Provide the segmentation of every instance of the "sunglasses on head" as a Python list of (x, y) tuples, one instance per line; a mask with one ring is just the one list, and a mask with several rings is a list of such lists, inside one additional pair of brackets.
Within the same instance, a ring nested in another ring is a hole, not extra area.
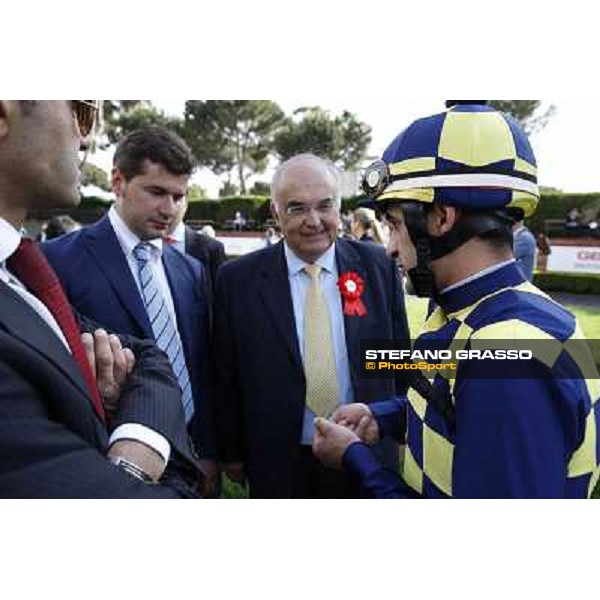
[(71, 107), (79, 129), (80, 135), (84, 137), (88, 136), (91, 132), (94, 124), (97, 112), (99, 108), (98, 101), (90, 100), (71, 100)]

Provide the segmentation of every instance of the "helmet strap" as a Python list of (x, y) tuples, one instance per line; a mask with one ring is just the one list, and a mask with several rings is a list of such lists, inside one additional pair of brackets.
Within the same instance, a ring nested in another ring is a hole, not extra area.
[(513, 221), (502, 210), (498, 210), (491, 213), (488, 211), (483, 212), (471, 211), (462, 213), (452, 229), (440, 237), (430, 237), (430, 244), (431, 260), (435, 260), (449, 254), (474, 237), (495, 231), (506, 230), (510, 232)]
[(435, 285), (431, 262), (430, 237), (427, 231), (425, 212), (423, 204), (416, 202), (402, 202), (402, 210), (406, 227), (412, 242), (415, 247), (417, 259), (417, 266), (408, 270), (408, 275), (413, 285), (415, 293), (419, 297), (432, 297), (435, 293)]
[(416, 250), (417, 264), (415, 268), (409, 270), (408, 274), (419, 297), (433, 297), (436, 291), (431, 262), (449, 254), (474, 237), (497, 230), (509, 230), (514, 220), (503, 210), (480, 212), (473, 211), (463, 212), (455, 225), (450, 231), (439, 237), (433, 237), (427, 232), (426, 205), (418, 202), (402, 202), (402, 208), (407, 230)]

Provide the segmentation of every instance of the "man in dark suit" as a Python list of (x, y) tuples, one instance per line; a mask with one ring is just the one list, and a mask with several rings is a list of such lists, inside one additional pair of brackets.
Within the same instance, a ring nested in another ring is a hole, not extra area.
[[(314, 416), (330, 414), (337, 406), (353, 401), (367, 403), (393, 395), (403, 383), (392, 379), (360, 379), (360, 339), (408, 340), (408, 329), (402, 294), (395, 265), (377, 246), (336, 239), (340, 207), (339, 173), (333, 165), (312, 155), (300, 155), (279, 166), (272, 183), (272, 208), (286, 240), (222, 266), (217, 281), (215, 309), (215, 359), (219, 379), (215, 405), (221, 457), (231, 478), (240, 482), (247, 475), (251, 497), (351, 497), (358, 494), (344, 475), (322, 468), (311, 453)], [(398, 449), (389, 439), (379, 451), (390, 468), (396, 468)], [(341, 295), (337, 284), (345, 290)]]
[(79, 311), (110, 329), (154, 341), (168, 356), (183, 393), (182, 400), (190, 434), (201, 458), (201, 464), (206, 476), (206, 494), (210, 494), (216, 474), (213, 422), (207, 395), (208, 367), (208, 317), (209, 305), (205, 289), (205, 273), (200, 263), (181, 254), (161, 241), (184, 198), (194, 165), (190, 150), (179, 137), (165, 128), (152, 126), (131, 133), (120, 142), (115, 153), (112, 178), (116, 201), (105, 218), (85, 229), (63, 237), (42, 246), (49, 261), (57, 273), (72, 304)]
[[(186, 436), (180, 391), (167, 359), (153, 343), (109, 335), (85, 319), (77, 320), (52, 269), (33, 242), (21, 239), (21, 230), (28, 210), (53, 207), (70, 207), (79, 203), (77, 153), (92, 129), (96, 108), (92, 101), (0, 101), (0, 497), (194, 497), (190, 482), (196, 482), (198, 470)], [(127, 436), (118, 438), (118, 432), (127, 430)], [(79, 332), (86, 331), (84, 341)]]
[(166, 237), (166, 241), (179, 251), (192, 257), (200, 261), (203, 265), (208, 275), (209, 289), (211, 293), (215, 289), (215, 285), (217, 272), (220, 266), (226, 260), (224, 245), (220, 242), (201, 232), (195, 230), (183, 222), (188, 206), (187, 198), (183, 200), (178, 210), (177, 216), (168, 230)]

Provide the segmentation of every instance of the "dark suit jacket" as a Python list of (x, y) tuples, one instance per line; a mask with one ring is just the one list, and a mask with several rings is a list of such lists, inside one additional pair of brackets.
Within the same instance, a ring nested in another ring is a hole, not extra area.
[(190, 226), (185, 226), (185, 252), (200, 261), (204, 266), (206, 271), (209, 275), (210, 288), (211, 292), (215, 287), (217, 272), (220, 266), (226, 259), (224, 246), (221, 242), (194, 230)]
[[(153, 333), (142, 298), (109, 220), (105, 217), (90, 227), (61, 237), (42, 245), (48, 260), (57, 273), (72, 304), (77, 310), (111, 330), (145, 339), (153, 339)], [(209, 458), (215, 455), (214, 425), (207, 394), (208, 376), (208, 302), (205, 291), (204, 272), (201, 264), (165, 244), (163, 248), (163, 263), (173, 298), (178, 326), (195, 401), (195, 413), (190, 425), (190, 434), (203, 458)]]
[[(0, 281), (0, 497), (25, 498), (145, 498), (194, 497), (188, 483), (197, 480), (198, 475), (186, 433), (178, 386), (166, 357), (153, 343), (122, 337), (122, 344), (131, 348), (136, 356), (136, 365), (121, 395), (119, 410), (110, 428), (127, 422), (141, 423), (157, 431), (169, 440), (173, 453), (162, 485), (147, 485), (136, 480), (108, 462), (104, 456), (107, 450), (109, 433), (95, 412), (87, 387), (76, 362), (51, 329), (27, 303), (4, 283)], [(85, 320), (81, 331), (91, 331), (96, 327)]]
[[(215, 356), (218, 379), (215, 401), (218, 434), (222, 459), (229, 462), (241, 461), (245, 464), (252, 497), (287, 497), (291, 496), (293, 466), (299, 450), (305, 402), (305, 377), (296, 331), (291, 293), (283, 246), (281, 242), (221, 266), (217, 281), (215, 323)], [(336, 260), (340, 274), (351, 270), (356, 272), (367, 282), (363, 298), (368, 314), (363, 317), (344, 316), (345, 335), (355, 401), (368, 403), (396, 394), (399, 383), (391, 379), (360, 379), (360, 339), (408, 339), (408, 329), (403, 298), (396, 268), (382, 248), (374, 245), (338, 240), (336, 244)]]

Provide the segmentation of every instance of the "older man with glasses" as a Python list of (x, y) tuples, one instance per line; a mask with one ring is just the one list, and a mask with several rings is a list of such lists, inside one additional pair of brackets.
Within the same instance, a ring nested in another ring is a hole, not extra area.
[(93, 101), (0, 101), (0, 497), (193, 497), (198, 470), (185, 429), (180, 390), (167, 359), (153, 343), (108, 333), (72, 311), (56, 275), (36, 245), (21, 235), (22, 227), (29, 210), (73, 206), (79, 203), (78, 151), (84, 149), (93, 126), (98, 105)]
[[(386, 257), (383, 248), (337, 239), (340, 205), (340, 173), (333, 164), (316, 156), (303, 153), (283, 163), (277, 169), (272, 182), (272, 211), (285, 238), (279, 243), (223, 265), (218, 275), (215, 308), (215, 353), (218, 381), (215, 405), (220, 453), (230, 477), (239, 482), (248, 481), (252, 498), (310, 498), (355, 497), (357, 492), (345, 475), (323, 468), (311, 453), (314, 417), (330, 415), (338, 406), (352, 402), (369, 402), (388, 397), (405, 387), (401, 379), (360, 379), (360, 341), (364, 339), (408, 340), (408, 329), (402, 293), (394, 263)], [(389, 468), (397, 467), (398, 449), (395, 443), (385, 438), (378, 451)]]

